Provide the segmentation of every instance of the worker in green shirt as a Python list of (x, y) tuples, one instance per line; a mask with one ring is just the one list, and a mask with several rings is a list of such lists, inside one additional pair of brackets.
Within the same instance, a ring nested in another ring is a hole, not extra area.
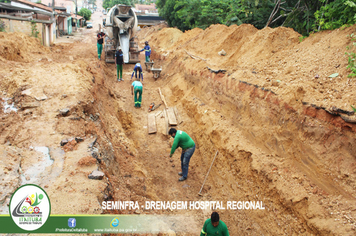
[(219, 215), (216, 211), (211, 214), (211, 218), (206, 220), (205, 222), (202, 230), (200, 236), (211, 236), (216, 235), (229, 236), (229, 233), (226, 225), (223, 221), (219, 220)]
[(195, 144), (191, 137), (186, 133), (182, 131), (171, 128), (169, 131), (169, 135), (171, 135), (174, 139), (170, 154), (171, 158), (177, 148), (180, 147), (182, 148), (181, 161), (181, 168), (182, 172), (179, 172), (178, 175), (180, 175), (179, 181), (183, 181), (187, 179), (188, 173), (189, 163), (192, 156), (195, 150)]
[(133, 96), (134, 94), (135, 107), (141, 107), (141, 103), (143, 90), (143, 86), (141, 82), (139, 81), (134, 81), (131, 86), (131, 92)]

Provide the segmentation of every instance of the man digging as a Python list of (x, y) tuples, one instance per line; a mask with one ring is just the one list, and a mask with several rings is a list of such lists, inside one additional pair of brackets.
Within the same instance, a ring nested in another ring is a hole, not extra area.
[(181, 161), (181, 168), (182, 172), (179, 172), (178, 175), (180, 175), (179, 181), (183, 181), (187, 179), (188, 173), (189, 163), (192, 156), (195, 150), (195, 143), (191, 137), (186, 133), (182, 131), (171, 128), (169, 131), (169, 135), (171, 135), (174, 139), (170, 154), (171, 158), (177, 148), (180, 147), (182, 148)]

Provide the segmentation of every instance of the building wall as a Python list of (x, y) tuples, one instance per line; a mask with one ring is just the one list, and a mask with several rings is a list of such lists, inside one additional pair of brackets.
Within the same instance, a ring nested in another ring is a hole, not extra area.
[(68, 16), (67, 21), (68, 34), (71, 34), (72, 32), (72, 19), (73, 18), (69, 17)]
[[(3, 19), (1, 20), (5, 22), (5, 31), (8, 32), (21, 32), (31, 36), (32, 32), (32, 27), (31, 22), (27, 21), (22, 21), (6, 19)], [(36, 26), (38, 33), (39, 31), (38, 38), (42, 39), (42, 23), (36, 23)]]

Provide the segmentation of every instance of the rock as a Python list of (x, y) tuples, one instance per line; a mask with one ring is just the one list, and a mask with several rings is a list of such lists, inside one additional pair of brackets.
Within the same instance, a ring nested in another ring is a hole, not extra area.
[(74, 60), (73, 56), (69, 56), (69, 60), (72, 61)]
[(67, 116), (68, 115), (70, 110), (68, 108), (64, 108), (64, 109), (59, 110), (60, 115), (65, 116)]
[(186, 188), (191, 187), (187, 184), (186, 184), (181, 187)]
[(69, 140), (67, 139), (63, 139), (60, 143), (61, 146), (63, 146), (69, 142)]
[(68, 95), (64, 94), (63, 93), (62, 98), (66, 98), (67, 96)]
[(223, 48), (220, 52), (217, 53), (221, 56), (226, 56), (226, 53)]
[(44, 95), (36, 96), (35, 95), (35, 99), (38, 101), (42, 101), (48, 99), (48, 97), (47, 96), (43, 94)]
[(134, 213), (137, 214), (141, 214), (141, 212), (138, 208)]
[(173, 162), (172, 158), (170, 161), (171, 162)]
[(274, 86), (278, 87), (280, 84), (281, 83), (277, 81), (279, 80), (273, 80), (272, 82), (272, 86)]
[(22, 110), (31, 108), (35, 108), (40, 106), (40, 103), (38, 102), (31, 102), (27, 103), (23, 103), (21, 104), (21, 108)]
[(174, 163), (172, 166), (173, 167), (175, 167)]
[(105, 175), (104, 173), (100, 171), (95, 170), (90, 174), (89, 174), (88, 178), (91, 179), (102, 180)]

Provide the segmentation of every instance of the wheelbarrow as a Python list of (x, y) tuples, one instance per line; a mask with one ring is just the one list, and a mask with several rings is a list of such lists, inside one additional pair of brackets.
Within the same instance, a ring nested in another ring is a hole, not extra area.
[(153, 74), (153, 76), (155, 79), (159, 78), (160, 74), (162, 70), (162, 67), (158, 68), (155, 68), (151, 67), (151, 69), (150, 69)]
[(145, 62), (146, 67), (146, 71), (150, 71), (150, 70), (153, 66), (154, 62), (152, 61), (150, 62)]

